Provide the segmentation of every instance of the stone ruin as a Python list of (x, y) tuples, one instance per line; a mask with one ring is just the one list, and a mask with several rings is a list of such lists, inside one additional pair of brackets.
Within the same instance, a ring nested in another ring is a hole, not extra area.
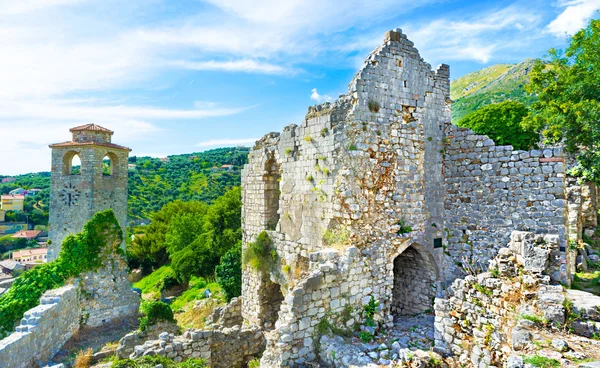
[[(286, 126), (282, 133), (269, 133), (255, 143), (242, 174), (244, 259), (251, 244), (267, 235), (270, 243), (266, 258), (255, 267), (250, 263), (243, 265), (242, 296), (210, 317), (210, 324), (205, 330), (189, 330), (179, 337), (166, 332), (149, 336), (133, 333), (122, 339), (117, 355), (135, 357), (158, 354), (180, 361), (201, 356), (213, 367), (241, 367), (260, 355), (262, 367), (307, 366), (320, 361), (327, 365), (347, 366), (348, 360), (333, 354), (344, 340), (322, 337), (323, 327), (344, 334), (360, 328), (366, 333), (371, 326), (365, 326), (365, 306), (376, 303), (372, 322), (382, 329), (389, 329), (410, 316), (436, 313), (430, 327), (435, 330), (435, 348), (439, 353), (460, 356), (462, 362), (483, 366), (509, 354), (503, 350), (494, 356), (493, 347), (504, 348), (503, 338), (511, 331), (500, 331), (480, 337), (485, 321), (474, 327), (465, 322), (481, 314), (467, 304), (483, 298), (472, 275), (484, 273), (480, 281), (494, 295), (513, 288), (485, 273), (491, 260), (502, 273), (513, 267), (504, 263), (506, 257), (520, 258), (540, 289), (558, 294), (556, 283), (570, 284), (579, 254), (567, 245), (596, 230), (599, 191), (592, 183), (578, 183), (567, 175), (569, 162), (560, 146), (528, 151), (515, 150), (510, 146), (496, 146), (491, 138), (451, 125), (449, 68), (446, 64), (432, 70), (405, 35), (398, 29), (386, 33), (384, 43), (372, 52), (349, 85), (349, 91), (334, 102), (310, 107), (303, 124)], [(489, 302), (490, 321), (502, 318), (503, 299)], [(471, 346), (460, 345), (461, 338), (474, 333), (476, 339)], [(549, 246), (534, 247), (531, 239), (543, 239)], [(559, 306), (554, 303), (546, 310), (555, 312)], [(586, 324), (582, 329), (592, 332), (595, 327)], [(510, 251), (502, 247), (510, 241), (513, 245)]]
[(243, 269), (242, 316), (246, 325), (257, 326), (264, 331), (267, 345), (261, 360), (261, 367), (300, 366), (317, 360), (318, 324), (325, 319), (334, 320), (342, 328), (350, 328), (361, 321), (363, 308), (372, 298), (380, 303), (375, 318), (380, 325), (390, 327), (403, 316), (432, 311), (436, 298), (445, 299), (448, 288), (457, 278), (487, 270), (488, 263), (509, 240), (514, 230), (550, 235), (557, 246), (556, 267), (552, 269), (551, 282), (570, 284), (578, 253), (566, 245), (579, 239), (583, 231), (596, 229), (597, 187), (587, 183), (571, 189), (562, 148), (558, 147), (527, 151), (514, 150), (512, 146), (498, 146), (489, 138), (451, 124), (449, 67), (443, 64), (434, 70), (420, 56), (413, 43), (398, 29), (386, 33), (384, 43), (373, 51), (350, 83), (348, 92), (334, 102), (311, 107), (302, 124), (286, 126), (282, 133), (269, 133), (255, 143), (242, 174), (244, 249), (265, 231), (271, 241), (273, 262), (258, 269), (248, 266)]

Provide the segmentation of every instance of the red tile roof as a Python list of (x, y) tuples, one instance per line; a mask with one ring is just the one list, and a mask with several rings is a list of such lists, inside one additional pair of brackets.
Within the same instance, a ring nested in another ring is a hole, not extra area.
[(11, 199), (24, 200), (24, 196), (22, 195), (12, 195), (8, 194), (10, 195), (4, 195), (0, 196), (0, 199), (4, 200), (5, 199)]
[(69, 141), (65, 142), (59, 143), (49, 145), (50, 148), (70, 147), (93, 146), (98, 146), (110, 148), (123, 150), (132, 151), (130, 148), (111, 143), (99, 142), (78, 142)]
[(14, 251), (12, 254), (12, 259), (15, 260), (13, 259), (24, 257), (36, 255), (42, 255), (47, 254), (48, 250), (47, 248), (36, 248), (32, 249), (27, 249), (18, 251)]
[(98, 131), (110, 133), (112, 135), (114, 132), (108, 129), (95, 124), (85, 124), (87, 125), (78, 126), (70, 129), (70, 132), (79, 131)]
[(38, 237), (41, 232), (40, 230), (23, 230), (19, 231), (12, 236), (14, 238), (20, 238), (33, 239), (37, 237)]

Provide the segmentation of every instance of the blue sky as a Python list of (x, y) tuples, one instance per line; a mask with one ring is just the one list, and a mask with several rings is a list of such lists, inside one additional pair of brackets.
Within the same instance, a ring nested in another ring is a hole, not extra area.
[(195, 152), (216, 147), (240, 144), (249, 145), (268, 131), (279, 131), (287, 124), (301, 123), (309, 105), (333, 99), (347, 90), (347, 85), (368, 53), (381, 42), (385, 31), (399, 27), (414, 41), (423, 58), (434, 67), (443, 62), (451, 65), (451, 79), (495, 63), (515, 63), (527, 58), (543, 56), (549, 47), (565, 48), (568, 37), (597, 15), (600, 0), (529, 0), (525, 1), (409, 0), (332, 1), (326, 0), (144, 0), (0, 0), (0, 174), (15, 174), (50, 170), (49, 144), (69, 140), (69, 127), (94, 122), (115, 131), (113, 142), (133, 147), (132, 154), (162, 157), (171, 154)]

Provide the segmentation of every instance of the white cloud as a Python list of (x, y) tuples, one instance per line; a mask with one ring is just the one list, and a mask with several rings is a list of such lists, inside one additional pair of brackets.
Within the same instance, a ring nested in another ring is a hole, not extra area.
[(84, 2), (88, 0), (16, 0), (0, 0), (0, 15), (11, 15), (28, 13), (41, 10), (48, 8), (75, 4)]
[[(526, 39), (524, 32), (535, 29), (541, 21), (540, 15), (531, 9), (511, 5), (502, 9), (490, 10), (475, 14), (457, 14), (459, 20), (452, 18), (441, 18), (421, 25), (405, 24), (405, 30), (410, 39), (414, 41), (416, 46), (427, 60), (440, 60), (446, 62), (452, 60), (471, 60), (483, 63), (489, 62), (494, 55), (502, 50), (508, 49), (514, 45), (515, 33), (522, 40)], [(440, 42), (431, 42), (436, 39)]]
[(259, 138), (245, 138), (243, 139), (216, 139), (199, 142), (197, 145), (199, 147), (213, 147), (222, 146), (245, 145), (254, 144)]
[(560, 1), (558, 4), (559, 7), (565, 7), (565, 9), (546, 27), (547, 31), (557, 37), (564, 37), (572, 35), (586, 26), (587, 22), (594, 16), (600, 7), (600, 2), (597, 0), (571, 0), (569, 1)]
[(314, 88), (311, 90), (311, 94), (310, 99), (315, 101), (319, 103), (324, 102), (329, 102), (333, 100), (331, 96), (327, 95), (323, 95), (319, 94), (316, 88)]
[(214, 105), (206, 106), (201, 103), (194, 109), (170, 109), (130, 105), (117, 105), (101, 100), (50, 99), (46, 100), (0, 100), (0, 128), (2, 139), (0, 147), (0, 157), (13, 157), (18, 154), (16, 159), (0, 159), (0, 174), (14, 174), (24, 172), (23, 167), (27, 167), (27, 171), (49, 171), (50, 159), (48, 144), (70, 140), (69, 129), (75, 126), (91, 123), (95, 123), (115, 131), (114, 141), (124, 145), (129, 145), (138, 141), (153, 137), (161, 133), (162, 129), (157, 125), (158, 121), (167, 121), (195, 120), (237, 114), (245, 108), (225, 108)]
[(171, 65), (192, 70), (207, 70), (233, 72), (259, 73), (264, 74), (291, 74), (295, 73), (295, 69), (289, 69), (281, 66), (259, 61), (244, 59), (245, 60), (225, 61), (218, 61), (214, 60), (204, 61), (192, 61), (180, 60), (171, 62)]

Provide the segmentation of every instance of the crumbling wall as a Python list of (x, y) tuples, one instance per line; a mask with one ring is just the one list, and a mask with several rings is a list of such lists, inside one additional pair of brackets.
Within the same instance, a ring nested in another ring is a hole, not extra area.
[[(514, 151), (511, 146), (497, 146), (487, 136), (475, 134), (470, 130), (447, 124), (446, 129), (446, 140), (444, 166), (446, 190), (444, 203), (447, 251), (450, 256), (444, 268), (454, 276), (447, 275), (448, 280), (461, 275), (467, 266), (476, 270), (486, 267), (488, 261), (496, 255), (502, 244), (507, 244), (512, 230), (524, 230), (539, 233), (554, 233), (559, 235), (559, 241), (565, 252), (567, 242), (566, 193), (565, 171), (563, 153), (561, 148), (526, 151)], [(565, 265), (560, 280), (567, 282), (569, 273)]]
[[(430, 65), (422, 60), (413, 44), (398, 30), (387, 32), (384, 44), (367, 57), (364, 65), (349, 85), (349, 92), (334, 102), (310, 108), (303, 124), (287, 126), (282, 133), (270, 133), (256, 143), (242, 174), (244, 248), (262, 231), (268, 232), (277, 254), (277, 266), (267, 272), (245, 269), (243, 275), (243, 317), (249, 323), (258, 325), (271, 324), (267, 317), (268, 291), (277, 284), (285, 298), (308, 274), (309, 254), (329, 248), (342, 249), (352, 246), (367, 248), (377, 245), (381, 248), (396, 249), (406, 233), (414, 242), (426, 247), (436, 260), (444, 256), (441, 249), (433, 250), (433, 239), (443, 238), (443, 191), (442, 158), (444, 122), (450, 122), (449, 97), (449, 68), (444, 64), (433, 72)], [(375, 254), (369, 262), (391, 262)], [(273, 183), (278, 183), (279, 197), (272, 196)]]
[(106, 256), (100, 269), (85, 273), (78, 278), (81, 291), (81, 298), (80, 302), (81, 308), (80, 312), (82, 325), (93, 327), (101, 326), (111, 321), (116, 319), (137, 317), (140, 303), (140, 295), (132, 290), (128, 278), (128, 268), (125, 258), (117, 254), (112, 254)]
[[(403, 315), (402, 311), (397, 310), (392, 306), (400, 304), (398, 298), (413, 305), (404, 312), (424, 312), (426, 308), (432, 309), (434, 296), (437, 289), (435, 282), (438, 272), (433, 257), (426, 247), (412, 242), (409, 236), (404, 236), (392, 245), (382, 242), (363, 249), (352, 247), (342, 250), (325, 250), (311, 254), (308, 274), (296, 283), (294, 287), (288, 292), (279, 312), (279, 319), (274, 330), (267, 333), (267, 348), (261, 360), (261, 367), (301, 366), (315, 360), (318, 353), (317, 349), (320, 333), (317, 326), (322, 323), (333, 326), (350, 334), (365, 323), (364, 307), (373, 298), (379, 307), (374, 318), (380, 327), (392, 327), (394, 318)], [(411, 257), (421, 258), (419, 273), (423, 275), (432, 275), (432, 281), (424, 277), (416, 280), (417, 289), (397, 295), (393, 292), (398, 281), (393, 272), (400, 271), (394, 268), (394, 260), (406, 253)]]
[(243, 328), (239, 326), (234, 327), (217, 330), (189, 330), (179, 337), (168, 333), (161, 333), (158, 340), (147, 341), (142, 345), (136, 346), (131, 357), (135, 358), (147, 355), (161, 355), (173, 359), (176, 363), (192, 358), (203, 358), (209, 367), (216, 368), (241, 368), (264, 350), (264, 339), (263, 332), (256, 328)]
[(435, 328), (435, 349), (444, 354), (456, 356), (461, 364), (476, 366), (503, 366), (511, 355), (524, 347), (522, 337), (528, 334), (516, 322), (518, 314), (524, 312), (519, 308), (522, 302), (527, 301), (541, 310), (548, 321), (562, 325), (565, 320), (565, 310), (563, 306), (562, 285), (549, 285), (550, 275), (560, 272), (560, 248), (558, 235), (536, 235), (532, 233), (515, 231), (507, 248), (502, 248), (497, 257), (490, 263), (490, 271), (456, 280), (451, 287), (452, 292), (448, 299), (436, 299), (435, 308), (436, 317)]
[(53, 357), (63, 345), (79, 328), (79, 298), (76, 286), (69, 285), (61, 288), (48, 291), (41, 298), (40, 305), (26, 312), (20, 324), (12, 334), (0, 341), (0, 365), (4, 367), (21, 368), (28, 368), (38, 365), (42, 365)]

